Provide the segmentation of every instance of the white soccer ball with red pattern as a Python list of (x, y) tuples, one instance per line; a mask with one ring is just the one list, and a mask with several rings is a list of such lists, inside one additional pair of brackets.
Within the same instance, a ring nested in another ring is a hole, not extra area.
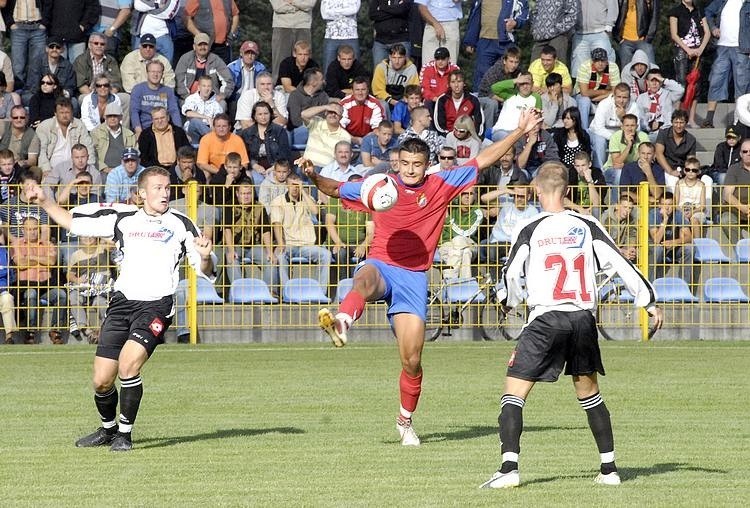
[(391, 209), (396, 203), (398, 199), (398, 189), (393, 178), (385, 174), (377, 174), (366, 177), (362, 184), (360, 193), (362, 202), (368, 209), (379, 212), (383, 212)]

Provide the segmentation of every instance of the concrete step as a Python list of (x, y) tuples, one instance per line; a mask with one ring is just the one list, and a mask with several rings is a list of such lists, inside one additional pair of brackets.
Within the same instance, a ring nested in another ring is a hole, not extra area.
[[(713, 125), (718, 128), (722, 129), (729, 125), (734, 124), (734, 117), (735, 103), (718, 103), (714, 116)], [(696, 110), (696, 121), (699, 125), (703, 122), (706, 116), (707, 107), (707, 103), (698, 103)]]

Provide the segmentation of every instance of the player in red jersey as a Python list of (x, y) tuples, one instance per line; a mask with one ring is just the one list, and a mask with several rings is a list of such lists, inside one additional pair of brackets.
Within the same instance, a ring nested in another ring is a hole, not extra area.
[[(423, 347), (427, 298), (427, 271), (431, 266), (449, 203), (465, 189), (475, 184), (480, 171), (492, 165), (541, 120), (540, 111), (528, 110), (521, 114), (518, 126), (507, 139), (492, 144), (463, 166), (427, 175), (430, 153), (428, 145), (420, 139), (410, 139), (399, 147), (399, 171), (396, 180), (399, 194), (396, 206), (385, 212), (371, 212), (375, 226), (375, 233), (367, 258), (358, 268), (354, 276), (353, 287), (344, 299), (335, 315), (329, 309), (322, 309), (319, 314), (320, 324), (338, 348), (346, 344), (348, 327), (362, 315), (366, 302), (385, 300), (388, 305), (388, 317), (398, 343), (402, 367), (399, 384), (401, 405), (396, 424), (402, 445), (418, 446), (420, 442), (410, 423), (421, 392), (422, 376), (421, 355)], [(340, 198), (344, 206), (356, 210), (370, 212), (360, 201), (361, 182), (340, 182), (320, 176), (306, 160), (297, 160), (307, 175), (320, 191), (332, 197)]]

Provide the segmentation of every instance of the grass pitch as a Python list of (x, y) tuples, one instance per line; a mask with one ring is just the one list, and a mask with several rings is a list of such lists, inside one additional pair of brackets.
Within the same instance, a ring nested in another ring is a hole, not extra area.
[(601, 379), (602, 391), (613, 418), (618, 463), (624, 483), (616, 489), (593, 485), (599, 457), (569, 380), (537, 385), (525, 407), (521, 462), (522, 487), (505, 492), (477, 489), (498, 466), (499, 452), (496, 421), (505, 365), (513, 343), (434, 343), (424, 348), (425, 382), (414, 425), (424, 445), (417, 449), (398, 446), (395, 425), (400, 365), (394, 344), (352, 344), (339, 351), (322, 344), (283, 345), (161, 346), (144, 370), (145, 395), (134, 431), (134, 451), (116, 455), (105, 449), (75, 449), (74, 440), (98, 426), (90, 384), (93, 349), (84, 346), (0, 347), (0, 506), (459, 506), (747, 506), (750, 502), (750, 374), (750, 343), (683, 342), (657, 343), (602, 343), (607, 376)]

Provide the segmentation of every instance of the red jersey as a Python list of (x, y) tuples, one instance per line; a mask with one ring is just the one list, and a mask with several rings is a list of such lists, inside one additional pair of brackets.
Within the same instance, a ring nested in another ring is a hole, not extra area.
[(349, 95), (339, 102), (343, 109), (340, 125), (349, 132), (352, 136), (363, 137), (373, 131), (380, 123), (384, 118), (384, 113), (383, 108), (379, 100), (371, 95), (361, 104), (357, 103), (353, 96)]
[(425, 271), (431, 267), (435, 250), (440, 239), (447, 210), (450, 203), (462, 190), (475, 184), (478, 176), (477, 162), (473, 159), (462, 166), (428, 175), (420, 186), (414, 187), (406, 186), (398, 176), (394, 177), (398, 190), (398, 201), (393, 208), (385, 212), (373, 212), (366, 208), (360, 200), (360, 189), (363, 182), (345, 182), (338, 187), (343, 206), (351, 209), (371, 213), (375, 228), (373, 241), (367, 256), (392, 265), (415, 271)]

